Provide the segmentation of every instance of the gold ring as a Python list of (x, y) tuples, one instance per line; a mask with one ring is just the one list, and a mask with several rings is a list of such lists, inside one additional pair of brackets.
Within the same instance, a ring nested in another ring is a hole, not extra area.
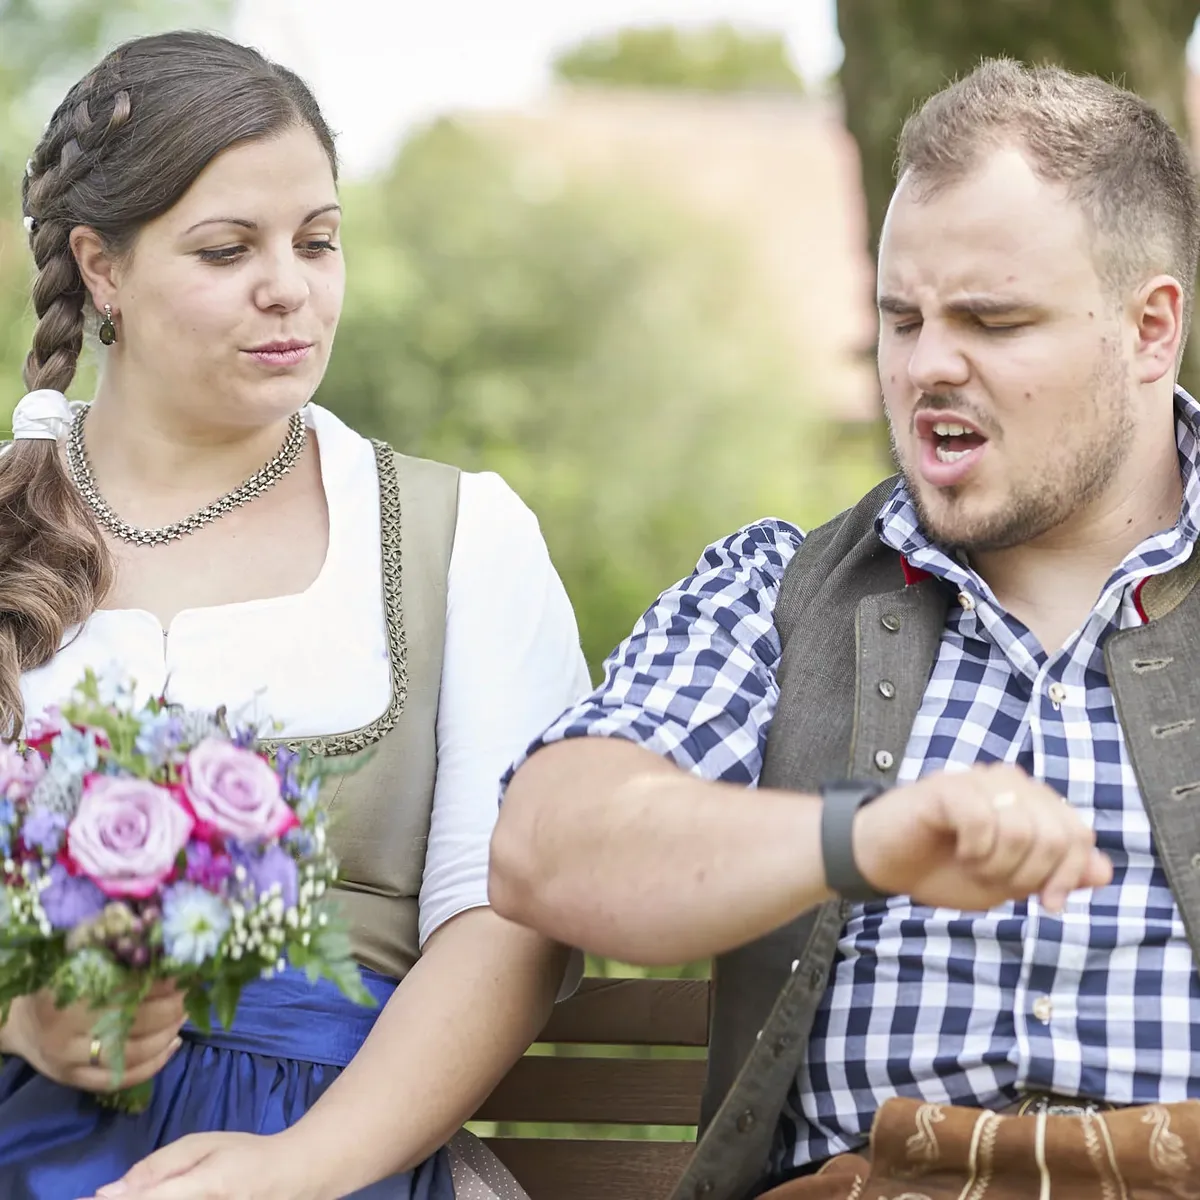
[(994, 808), (999, 809), (1007, 808), (1013, 806), (1016, 802), (1016, 798), (1015, 793), (1008, 791), (997, 794), (993, 797), (992, 802)]
[(101, 1058), (102, 1044), (99, 1038), (93, 1038), (90, 1043), (89, 1048), (89, 1064), (93, 1067), (99, 1066)]

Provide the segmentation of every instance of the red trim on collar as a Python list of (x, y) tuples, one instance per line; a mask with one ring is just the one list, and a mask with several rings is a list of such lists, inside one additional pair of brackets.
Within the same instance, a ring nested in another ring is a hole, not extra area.
[(1133, 601), (1137, 612), (1143, 624), (1148, 624), (1150, 620), (1142, 602), (1142, 591), (1149, 577), (1141, 579), (1135, 586), (1132, 595)]
[(910, 563), (907, 557), (902, 555), (901, 562), (905, 584), (907, 586), (911, 586), (934, 577), (931, 573)]

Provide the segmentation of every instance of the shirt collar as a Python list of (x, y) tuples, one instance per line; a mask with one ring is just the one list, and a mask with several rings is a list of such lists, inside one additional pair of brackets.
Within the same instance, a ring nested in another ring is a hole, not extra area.
[[(1175, 390), (1176, 436), (1184, 497), (1176, 525), (1147, 539), (1128, 556), (1116, 574), (1125, 578), (1166, 570), (1183, 560), (1200, 535), (1200, 404), (1180, 386)], [(964, 558), (940, 547), (925, 534), (905, 482), (901, 477), (876, 519), (875, 529), (882, 542), (901, 554), (906, 585), (931, 577), (942, 578), (960, 589), (967, 585), (993, 599), (985, 582), (972, 570)]]

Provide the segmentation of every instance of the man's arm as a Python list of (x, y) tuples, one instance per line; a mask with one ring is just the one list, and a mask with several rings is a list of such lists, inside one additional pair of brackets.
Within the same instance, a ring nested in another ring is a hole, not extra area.
[[(676, 963), (708, 957), (771, 931), (827, 897), (820, 841), (821, 799), (813, 796), (694, 779), (645, 750), (612, 738), (590, 737), (556, 743), (533, 754), (514, 774), (492, 843), (490, 899), (497, 912), (560, 941), (636, 964)], [(1058, 911), (1075, 888), (1105, 886), (1111, 879), (1111, 863), (1095, 849), (1095, 835), (1052, 789), (1008, 765), (989, 765), (954, 774), (939, 773), (887, 793), (860, 810), (853, 827), (853, 853), (862, 873), (877, 888), (935, 906), (980, 911), (1037, 893), (1048, 910)]]
[(497, 912), (566, 944), (625, 961), (652, 964), (680, 963), (710, 956), (760, 936), (831, 896), (825, 887), (820, 850), (820, 799), (813, 797), (707, 781), (685, 773), (656, 754), (618, 738), (582, 737), (555, 743), (532, 755), (517, 771), (509, 786), (492, 843), (489, 899)]

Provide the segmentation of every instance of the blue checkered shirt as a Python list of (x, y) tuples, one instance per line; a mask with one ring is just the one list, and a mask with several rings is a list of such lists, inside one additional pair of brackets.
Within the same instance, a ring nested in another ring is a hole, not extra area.
[[(1116, 870), (1109, 887), (1074, 895), (1060, 915), (1048, 914), (1036, 900), (1007, 904), (983, 914), (920, 906), (903, 897), (854, 907), (840, 939), (835, 966), (777, 1136), (775, 1167), (803, 1166), (864, 1143), (879, 1104), (894, 1094), (996, 1109), (1030, 1089), (1136, 1103), (1200, 1098), (1200, 981), (1180, 916), (1157, 857), (1107, 679), (1102, 649), (1110, 633), (1142, 623), (1136, 585), (1186, 560), (1196, 540), (1200, 518), (1200, 406), (1181, 390), (1177, 396), (1177, 437), (1185, 498), (1178, 524), (1143, 541), (1110, 577), (1088, 619), (1059, 652), (1047, 657), (1025, 625), (1001, 608), (983, 578), (925, 538), (904, 485), (899, 484), (876, 520), (878, 536), (913, 566), (942, 580), (956, 596), (898, 777), (905, 783), (955, 764), (1008, 761), (1057, 789), (1093, 828)], [(784, 522), (765, 519), (708, 548), (690, 576), (662, 594), (606, 662), (602, 685), (555, 723), (534, 746), (574, 736), (618, 736), (649, 748), (701, 777), (756, 786), (777, 698), (781, 643), (772, 618), (782, 578), (804, 535)]]

